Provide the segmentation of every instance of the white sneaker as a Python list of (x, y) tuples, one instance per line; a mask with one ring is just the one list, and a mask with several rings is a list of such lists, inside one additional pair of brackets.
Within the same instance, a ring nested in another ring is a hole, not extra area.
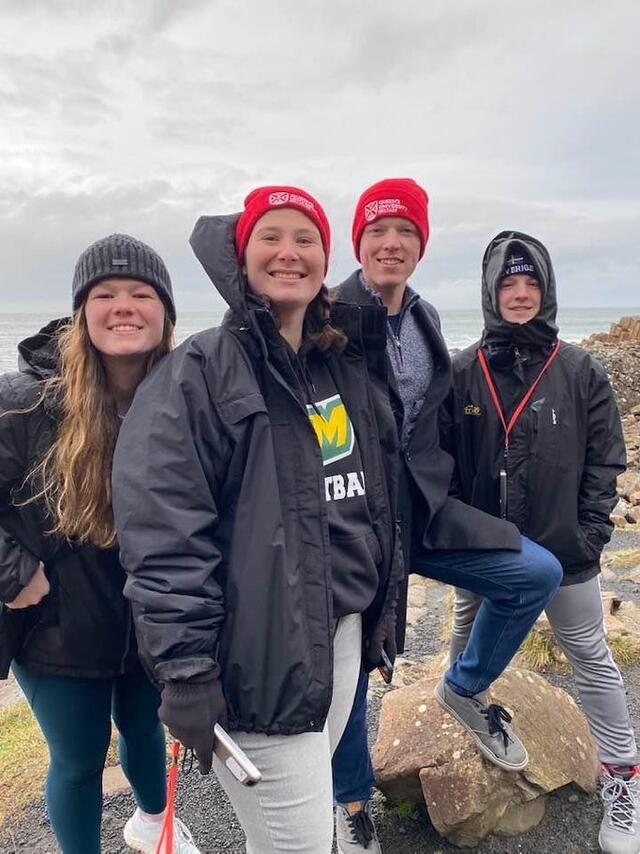
[[(155, 854), (162, 829), (162, 823), (145, 820), (138, 809), (134, 813), (125, 825), (123, 833), (126, 844), (135, 851), (142, 852), (142, 854)], [(201, 854), (194, 842), (190, 832), (183, 822), (175, 817), (174, 822), (174, 854)]]
[(600, 828), (599, 841), (600, 850), (606, 854), (638, 854), (640, 850), (640, 830), (638, 823), (640, 808), (640, 774), (636, 768), (631, 776), (623, 775), (614, 766), (603, 765), (601, 795), (604, 806), (604, 814)]

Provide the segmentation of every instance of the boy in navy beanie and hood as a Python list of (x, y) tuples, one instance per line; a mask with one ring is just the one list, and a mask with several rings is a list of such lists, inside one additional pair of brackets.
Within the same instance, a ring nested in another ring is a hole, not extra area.
[[(521, 532), (551, 551), (564, 567), (560, 589), (545, 609), (556, 639), (573, 668), (577, 688), (602, 764), (602, 793), (604, 812), (599, 839), (600, 850), (613, 854), (640, 852), (639, 816), (640, 779), (635, 738), (630, 720), (623, 681), (607, 645), (599, 581), (600, 555), (612, 532), (610, 513), (617, 502), (616, 478), (625, 468), (625, 449), (620, 420), (610, 383), (602, 366), (585, 350), (558, 339), (555, 275), (549, 254), (542, 242), (521, 232), (509, 231), (499, 233), (486, 248), (482, 269), (482, 303), (484, 322), (482, 340), (453, 358), (453, 388), (443, 412), (442, 441), (456, 461), (456, 484), (461, 498), (472, 506), (515, 523)], [(480, 603), (475, 594), (457, 588), (450, 660), (456, 660), (466, 647)], [(471, 401), (478, 413), (472, 418), (464, 413)]]

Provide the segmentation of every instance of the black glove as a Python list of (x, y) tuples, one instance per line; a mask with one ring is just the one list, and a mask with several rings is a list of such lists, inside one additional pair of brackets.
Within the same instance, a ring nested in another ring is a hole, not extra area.
[(395, 614), (386, 614), (379, 622), (376, 626), (373, 633), (368, 642), (366, 650), (366, 657), (370, 668), (372, 669), (382, 664), (381, 651), (384, 650), (390, 661), (393, 665), (397, 654), (396, 631), (396, 619)]
[(199, 771), (204, 775), (210, 773), (215, 738), (214, 733), (214, 724), (219, 723), (223, 728), (227, 728), (227, 708), (220, 680), (217, 676), (203, 681), (190, 680), (178, 682), (169, 682), (164, 685), (161, 695), (162, 699), (158, 712), (160, 720), (166, 725), (170, 732), (184, 747), (193, 749), (197, 759)]

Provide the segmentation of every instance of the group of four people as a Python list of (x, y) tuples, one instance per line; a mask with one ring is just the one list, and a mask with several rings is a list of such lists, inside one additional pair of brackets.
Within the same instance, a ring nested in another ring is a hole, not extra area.
[[(451, 665), (437, 688), (437, 700), (470, 732), (485, 757), (507, 770), (522, 770), (529, 759), (503, 708), (485, 698), (545, 606), (576, 673), (583, 703), (603, 762), (605, 812), (599, 840), (604, 852), (638, 852), (636, 750), (621, 679), (606, 644), (597, 578), (600, 551), (610, 535), (616, 475), (625, 465), (619, 418), (605, 374), (585, 352), (557, 340), (555, 284), (549, 256), (538, 240), (504, 231), (488, 247), (483, 266), (484, 339), (454, 360), (454, 382), (437, 312), (406, 284), (426, 249), (429, 236), (428, 197), (413, 180), (393, 178), (371, 186), (357, 202), (353, 226), (354, 251), (362, 267), (330, 294), (325, 283), (332, 238), (321, 204), (301, 188), (259, 187), (247, 197), (241, 214), (200, 218), (190, 239), (197, 258), (230, 307), (220, 328), (196, 334), (170, 354), (175, 313), (170, 277), (157, 253), (133, 238), (116, 234), (91, 245), (78, 260), (73, 281), (73, 318), (55, 322), (20, 346), (21, 372), (0, 377), (0, 589), (3, 662), (11, 665), (46, 736), (51, 755), (46, 807), (64, 854), (97, 854), (100, 849), (101, 775), (109, 739), (111, 713), (121, 736), (121, 760), (139, 805), (125, 827), (125, 840), (134, 850), (154, 852), (165, 809), (163, 722), (184, 745), (194, 749), (203, 773), (214, 767), (243, 826), (249, 854), (290, 851), (329, 854), (335, 827), (340, 854), (380, 851), (369, 806), (373, 775), (367, 746), (366, 701), (369, 670), (389, 667), (403, 643), (408, 570), (457, 587)], [(240, 787), (213, 753), (215, 722), (225, 726), (263, 774), (258, 787)], [(176, 851), (198, 852), (186, 826), (175, 823)]]

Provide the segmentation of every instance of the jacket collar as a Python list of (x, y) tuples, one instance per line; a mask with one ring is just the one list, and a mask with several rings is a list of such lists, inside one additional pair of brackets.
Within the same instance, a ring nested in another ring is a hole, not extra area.
[[(432, 349), (436, 370), (441, 362), (449, 371), (450, 358), (444, 339), (438, 327), (436, 311), (412, 289), (408, 287), (408, 295), (403, 304), (403, 313), (408, 310), (414, 313)], [(357, 305), (375, 305), (379, 303), (375, 294), (362, 283), (361, 272), (358, 268), (334, 290), (335, 299)]]
[[(416, 319), (431, 348), (434, 360), (434, 375), (424, 404), (418, 419), (440, 406), (449, 389), (451, 378), (451, 362), (447, 347), (439, 328), (436, 310), (412, 291), (410, 308)], [(351, 303), (357, 306), (375, 305), (375, 297), (363, 284), (360, 277), (360, 270), (356, 270), (334, 290), (333, 295), (335, 299)], [(394, 376), (390, 366), (388, 366), (389, 385), (394, 398), (394, 407), (396, 411), (400, 401)], [(385, 324), (385, 340), (386, 338), (386, 322)]]

